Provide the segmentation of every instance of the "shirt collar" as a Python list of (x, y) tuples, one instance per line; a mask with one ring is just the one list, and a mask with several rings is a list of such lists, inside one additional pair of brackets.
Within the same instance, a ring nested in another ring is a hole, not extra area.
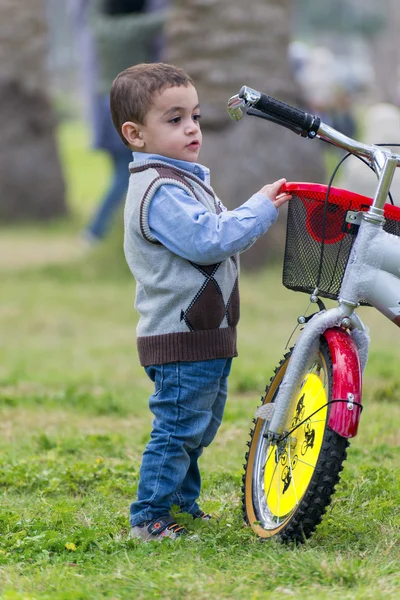
[(174, 166), (187, 171), (195, 175), (207, 184), (209, 184), (210, 178), (210, 170), (206, 167), (198, 163), (194, 163), (192, 162), (175, 159), (161, 155), (141, 152), (133, 152), (133, 158), (134, 162), (151, 161), (161, 161), (166, 162)]

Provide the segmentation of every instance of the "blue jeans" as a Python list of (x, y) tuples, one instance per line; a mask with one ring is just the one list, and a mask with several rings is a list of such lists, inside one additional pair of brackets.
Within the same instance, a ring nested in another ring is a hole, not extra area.
[(152, 435), (143, 455), (138, 490), (138, 499), (130, 506), (130, 521), (132, 526), (169, 514), (172, 505), (178, 505), (182, 512), (195, 513), (199, 508), (197, 501), (200, 493), (201, 481), (198, 460), (204, 448), (212, 442), (221, 423), (227, 396), (227, 381), (231, 368), (232, 358), (208, 360), (197, 362), (178, 362), (146, 367), (146, 372), (155, 385), (155, 390), (150, 399), (150, 408), (154, 415)]
[(110, 153), (113, 164), (113, 173), (111, 182), (109, 188), (100, 204), (86, 230), (94, 237), (100, 239), (104, 237), (108, 231), (115, 214), (123, 200), (127, 190), (129, 182), (129, 162), (132, 161), (132, 152), (127, 148), (122, 148), (121, 152), (114, 152)]

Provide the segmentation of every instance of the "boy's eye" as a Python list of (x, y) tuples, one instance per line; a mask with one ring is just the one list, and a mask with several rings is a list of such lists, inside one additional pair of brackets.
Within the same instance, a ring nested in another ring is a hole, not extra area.
[(179, 116), (173, 118), (168, 122), (173, 123), (179, 123), (181, 121), (181, 117)]
[(194, 116), (192, 117), (194, 121), (199, 121), (201, 118), (201, 114), (194, 114), (196, 115), (192, 115)]

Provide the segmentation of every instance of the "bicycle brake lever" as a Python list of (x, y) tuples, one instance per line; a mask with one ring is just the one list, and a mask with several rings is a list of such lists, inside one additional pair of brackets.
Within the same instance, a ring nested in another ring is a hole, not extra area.
[(300, 135), (303, 137), (308, 137), (308, 132), (299, 127), (294, 126), (289, 124), (285, 121), (282, 120), (277, 117), (272, 116), (268, 115), (257, 109), (253, 108), (248, 108), (246, 114), (264, 119), (276, 124), (277, 124), (290, 130), (298, 135)]

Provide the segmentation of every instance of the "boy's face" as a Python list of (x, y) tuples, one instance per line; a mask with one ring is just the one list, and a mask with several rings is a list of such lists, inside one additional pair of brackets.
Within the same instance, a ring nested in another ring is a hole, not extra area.
[[(146, 116), (144, 124), (133, 124), (135, 129), (125, 130), (124, 134), (130, 144), (137, 150), (149, 153), (153, 153), (180, 160), (196, 162), (201, 148), (202, 138), (200, 127), (200, 109), (196, 89), (190, 84), (189, 86), (178, 86), (167, 88), (160, 93), (155, 94), (152, 105)], [(130, 139), (128, 135), (132, 135), (135, 137)]]

